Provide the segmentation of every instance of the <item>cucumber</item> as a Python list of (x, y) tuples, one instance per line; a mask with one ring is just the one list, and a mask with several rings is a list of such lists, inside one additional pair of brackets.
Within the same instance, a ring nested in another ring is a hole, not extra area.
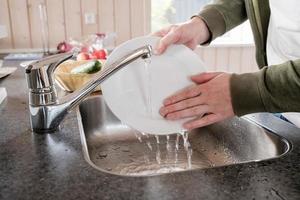
[(76, 67), (73, 69), (71, 71), (72, 74), (86, 73), (90, 74), (95, 73), (99, 71), (100, 71), (102, 66), (100, 61), (96, 60), (94, 61), (92, 61)]

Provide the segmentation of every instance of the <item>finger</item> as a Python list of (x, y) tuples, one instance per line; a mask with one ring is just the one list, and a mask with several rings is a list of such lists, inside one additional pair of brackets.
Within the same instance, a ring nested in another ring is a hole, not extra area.
[(201, 105), (186, 109), (176, 112), (171, 113), (166, 116), (166, 119), (171, 120), (176, 120), (191, 117), (195, 117), (202, 116), (206, 113), (209, 111), (207, 110), (209, 110), (207, 105)]
[(184, 100), (174, 104), (168, 105), (170, 106), (162, 107), (159, 112), (163, 116), (165, 116), (170, 113), (178, 111), (185, 109), (190, 108), (194, 106), (203, 104), (204, 103), (204, 99), (202, 95), (189, 99)]
[(206, 73), (202, 73), (197, 75), (191, 76), (191, 80), (196, 83), (201, 84), (209, 81), (219, 75), (223, 73), (221, 72), (204, 72)]
[(169, 26), (169, 27), (164, 28), (158, 31), (151, 34), (150, 35), (154, 36), (163, 37), (169, 32), (172, 27), (173, 26)]
[(222, 117), (213, 113), (212, 113), (199, 118), (198, 119), (189, 121), (183, 124), (183, 127), (189, 130), (196, 128), (197, 128), (209, 125), (217, 122), (222, 120)]
[(193, 85), (193, 86), (187, 88), (169, 97), (165, 99), (163, 103), (164, 105), (165, 106), (176, 103), (183, 100), (195, 97), (200, 95), (201, 94), (200, 87), (198, 86)]
[(158, 54), (162, 54), (167, 48), (169, 46), (172, 44), (176, 43), (179, 39), (180, 38), (180, 34), (176, 31), (170, 30), (166, 35), (162, 37), (158, 44), (157, 49), (156, 49)]
[(164, 35), (162, 31), (161, 30), (150, 34), (150, 36), (154, 36), (163, 37)]

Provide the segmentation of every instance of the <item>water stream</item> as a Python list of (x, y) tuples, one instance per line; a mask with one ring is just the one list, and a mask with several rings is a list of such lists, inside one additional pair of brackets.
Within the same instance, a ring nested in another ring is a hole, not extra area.
[[(183, 138), (184, 146), (187, 156), (187, 168), (191, 168), (192, 153), (192, 149), (190, 144), (188, 140), (188, 132), (183, 132), (176, 135), (175, 148), (174, 153), (175, 151), (175, 154), (174, 159), (170, 156), (172, 152), (170, 141), (170, 135), (166, 135), (166, 156), (165, 160), (168, 162), (175, 160), (172, 163), (178, 164), (178, 161), (179, 141), (181, 136)], [(152, 97), (151, 90), (151, 71), (149, 70), (149, 66), (151, 62), (151, 60), (149, 59), (145, 59), (144, 72), (145, 70), (145, 87), (146, 105), (146, 109), (150, 116), (153, 116), (152, 102), (151, 95)], [(158, 165), (161, 165), (162, 161), (162, 159), (160, 147), (160, 140), (158, 135), (155, 135), (156, 144), (156, 148), (155, 159)], [(149, 140), (148, 141), (147, 139), (146, 144), (149, 150), (152, 152), (153, 148)], [(141, 136), (135, 134), (136, 138), (141, 142), (142, 141)], [(142, 133), (142, 135), (149, 139), (149, 135), (145, 133)]]
[[(142, 154), (141, 159), (137, 158), (134, 162), (128, 163), (125, 165), (119, 166), (123, 174), (140, 174), (140, 175), (148, 173), (153, 174), (160, 173), (161, 171), (168, 172), (181, 171), (187, 169), (192, 169), (192, 155), (193, 151), (188, 137), (188, 132), (183, 131), (179, 133), (164, 136), (154, 135), (155, 136), (145, 133), (134, 132), (134, 135), (141, 145), (144, 145), (144, 152), (139, 152)], [(153, 118), (152, 97), (151, 90), (152, 92), (152, 88), (151, 80), (152, 82), (151, 71), (149, 68), (151, 62), (150, 59), (145, 59), (144, 70), (145, 101), (147, 113)]]
[(145, 59), (144, 69), (145, 73), (145, 88), (146, 104), (146, 111), (151, 115), (149, 116), (153, 116), (152, 101), (152, 96), (151, 92), (152, 86), (151, 88), (152, 83), (151, 74), (151, 69), (150, 71), (149, 66), (151, 62), (151, 60), (149, 59)]
[(192, 148), (190, 143), (188, 139), (188, 132), (184, 131), (181, 133), (184, 143), (184, 148), (187, 154), (187, 161), (188, 169), (191, 169), (192, 167)]
[[(135, 134), (136, 139), (140, 142), (143, 141), (146, 148), (149, 152), (144, 152), (143, 159), (145, 163), (143, 164), (140, 163), (141, 166), (138, 166), (137, 162), (131, 164), (133, 165), (129, 165), (123, 169), (124, 174), (129, 172), (125, 170), (130, 168), (130, 173), (130, 174), (135, 173), (148, 173), (152, 170), (153, 173), (157, 173), (162, 170), (167, 172), (180, 171), (186, 169), (192, 169), (192, 148), (188, 136), (188, 132), (182, 131), (184, 132), (164, 136), (154, 135), (150, 135), (146, 133)], [(155, 154), (155, 158), (151, 162), (151, 158), (153, 153)], [(135, 170), (142, 170), (139, 172), (133, 170)], [(183, 142), (180, 147), (181, 140)], [(185, 151), (186, 156), (183, 155)]]
[[(99, 162), (104, 166), (107, 162), (107, 167), (113, 172), (124, 175), (151, 175), (163, 173), (168, 173), (193, 169), (212, 167), (221, 162), (226, 164), (227, 160), (233, 160), (227, 157), (230, 153), (223, 147), (215, 146), (211, 146), (211, 144), (204, 141), (205, 137), (201, 138), (201, 140), (192, 133), (183, 132), (167, 135), (154, 135), (136, 132), (130, 140), (132, 141), (130, 144), (122, 145), (122, 142), (116, 145), (119, 148), (113, 148), (113, 151), (109, 154), (107, 154), (107, 150), (102, 152), (99, 156)], [(108, 159), (105, 163), (104, 159)]]

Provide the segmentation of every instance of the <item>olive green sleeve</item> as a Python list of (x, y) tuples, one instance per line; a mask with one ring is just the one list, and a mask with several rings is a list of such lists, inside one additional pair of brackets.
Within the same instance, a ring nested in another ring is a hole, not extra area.
[(251, 113), (260, 112), (300, 112), (300, 59), (293, 61), (289, 61), (282, 64), (266, 67), (255, 73), (237, 74), (233, 74), (230, 81), (230, 87), (233, 107), (235, 114), (239, 116)]
[(211, 4), (209, 4), (205, 6), (197, 16), (203, 19), (208, 27), (212, 35), (211, 36), (210, 41), (215, 39), (217, 37), (222, 35), (226, 32), (237, 26), (246, 20), (247, 18), (244, 0), (216, 0)]

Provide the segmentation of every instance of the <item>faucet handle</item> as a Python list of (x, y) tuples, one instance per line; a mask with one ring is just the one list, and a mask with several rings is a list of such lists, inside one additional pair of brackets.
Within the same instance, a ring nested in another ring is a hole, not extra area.
[(52, 77), (53, 73), (57, 66), (66, 60), (71, 59), (69, 58), (73, 57), (74, 53), (61, 53), (63, 54), (52, 55), (54, 56), (49, 56), (37, 61), (32, 63), (26, 67), (26, 70), (25, 70), (27, 78), (28, 88), (34, 90), (45, 89), (53, 86), (53, 82)]
[(53, 73), (57, 66), (66, 60), (70, 59), (75, 54), (71, 53), (64, 53), (60, 54), (47, 57), (32, 63), (25, 68), (27, 82), (30, 93), (29, 97), (30, 104), (39, 105), (46, 105), (51, 104), (56, 102), (57, 95), (54, 87), (53, 78)]

